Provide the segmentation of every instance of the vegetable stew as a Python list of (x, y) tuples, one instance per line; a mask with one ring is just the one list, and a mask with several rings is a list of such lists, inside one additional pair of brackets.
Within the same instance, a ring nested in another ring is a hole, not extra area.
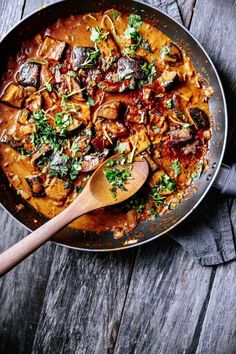
[[(0, 164), (12, 187), (37, 211), (50, 218), (57, 214), (70, 204), (83, 189), (93, 172), (107, 157), (120, 153), (123, 164), (130, 164), (136, 159), (146, 159), (150, 167), (150, 175), (144, 187), (134, 196), (121, 204), (92, 212), (73, 222), (70, 226), (83, 230), (99, 231), (114, 230), (117, 237), (135, 228), (139, 222), (153, 219), (179, 206), (195, 178), (200, 178), (203, 169), (207, 167), (206, 155), (211, 134), (210, 130), (211, 124), (208, 103), (213, 91), (203, 80), (184, 51), (156, 27), (143, 21), (140, 15), (134, 14), (126, 15), (112, 9), (102, 13), (91, 13), (59, 20), (23, 44), (15, 58), (10, 58), (7, 69), (0, 82), (1, 95), (0, 100)], [(104, 172), (115, 195), (116, 188), (123, 188), (128, 175), (116, 169), (116, 161), (112, 160)]]

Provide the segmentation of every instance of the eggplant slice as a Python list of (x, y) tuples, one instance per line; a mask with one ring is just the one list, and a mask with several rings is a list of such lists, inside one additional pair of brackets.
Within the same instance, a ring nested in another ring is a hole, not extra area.
[(33, 196), (36, 197), (41, 197), (45, 196), (45, 193), (42, 179), (40, 176), (34, 175), (30, 175), (25, 178), (29, 186)]
[(71, 53), (71, 61), (73, 69), (74, 70), (76, 71), (81, 68), (96, 68), (98, 63), (97, 64), (97, 59), (93, 58), (91, 58), (91, 53), (94, 52), (94, 48), (88, 47), (74, 47)]
[(210, 126), (209, 118), (207, 114), (201, 109), (197, 107), (193, 107), (188, 109), (190, 116), (193, 122), (197, 129), (208, 129)]
[(35, 63), (33, 63), (25, 62), (20, 68), (20, 69), (16, 76), (17, 81), (20, 85), (25, 86), (32, 86), (36, 88), (39, 86), (40, 74), (40, 65)]
[(147, 78), (147, 73), (143, 70), (142, 66), (147, 62), (143, 57), (137, 56), (134, 56), (130, 57), (121, 57), (118, 61), (117, 63), (118, 67), (118, 71), (117, 69), (119, 80), (127, 79), (131, 79), (132, 78), (136, 80), (146, 80)]

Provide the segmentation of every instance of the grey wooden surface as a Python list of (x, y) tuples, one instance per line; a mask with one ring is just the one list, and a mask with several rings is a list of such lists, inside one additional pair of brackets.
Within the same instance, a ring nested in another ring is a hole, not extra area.
[[(236, 261), (223, 266), (203, 268), (176, 244), (166, 236), (156, 241), (139, 248), (124, 252), (109, 254), (89, 254), (66, 249), (49, 243), (44, 246), (0, 281), (0, 354), (32, 353), (49, 354), (65, 353), (126, 354), (171, 354), (180, 353), (227, 354), (236, 353)], [(143, 2), (155, 5), (189, 28), (208, 51), (220, 72), (228, 99), (231, 126), (235, 116), (236, 106), (236, 0), (146, 0)], [(0, 37), (19, 20), (37, 8), (53, 2), (53, 0), (0, 0)], [(6, 248), (28, 233), (0, 208), (0, 250)], [(236, 202), (231, 202), (232, 225), (236, 225)], [(228, 160), (232, 159), (235, 146), (232, 130), (231, 141), (232, 152), (228, 154)]]

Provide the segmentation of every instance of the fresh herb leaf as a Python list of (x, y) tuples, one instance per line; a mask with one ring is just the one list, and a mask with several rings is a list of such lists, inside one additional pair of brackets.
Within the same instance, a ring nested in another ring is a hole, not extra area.
[(166, 102), (166, 108), (168, 109), (172, 109), (173, 107), (173, 103), (172, 99), (168, 99)]
[(177, 159), (172, 162), (171, 166), (170, 166), (173, 171), (175, 175), (176, 178), (180, 173), (181, 171), (181, 167), (178, 159)]
[(112, 15), (115, 20), (119, 17), (119, 12), (115, 10), (115, 11), (112, 12)]
[(147, 76), (147, 80), (148, 84), (151, 84), (157, 73), (156, 67), (154, 63), (153, 61), (153, 63), (149, 63), (145, 62), (142, 66), (143, 67), (141, 67), (144, 72), (145, 72)]
[(152, 127), (155, 134), (159, 133), (160, 129), (158, 127), (154, 125), (153, 127)]
[(88, 97), (87, 101), (87, 105), (92, 106), (96, 105), (95, 104), (94, 98), (93, 100), (91, 97)]
[(169, 52), (168, 47), (164, 46), (161, 48), (161, 52), (163, 56), (164, 54), (164, 56), (169, 54)]
[(129, 17), (128, 22), (130, 27), (134, 27), (135, 29), (139, 29), (142, 25), (142, 20), (140, 15), (134, 14), (130, 14)]
[(192, 177), (192, 179), (200, 178), (201, 175), (203, 171), (203, 162), (201, 161), (199, 161), (197, 165), (197, 170), (193, 173), (191, 177)]
[(91, 34), (90, 38), (93, 42), (97, 44), (98, 43), (101, 41), (106, 40), (108, 38), (109, 32), (102, 29), (98, 27), (92, 27), (91, 30)]
[(118, 168), (106, 169), (107, 168), (103, 169), (103, 173), (104, 173), (108, 181), (111, 185), (111, 189), (110, 189), (113, 195), (114, 199), (116, 199), (117, 193), (117, 189), (120, 189), (126, 191), (125, 183), (127, 182), (127, 179), (131, 178), (131, 173), (126, 169), (116, 169)]

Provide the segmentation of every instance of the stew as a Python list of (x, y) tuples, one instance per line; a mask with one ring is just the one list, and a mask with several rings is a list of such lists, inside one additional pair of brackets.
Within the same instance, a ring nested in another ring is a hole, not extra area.
[[(103, 231), (114, 230), (116, 237), (135, 228), (138, 223), (158, 216), (175, 208), (186, 196), (192, 183), (207, 167), (206, 155), (211, 134), (210, 130), (211, 124), (208, 103), (213, 91), (203, 80), (184, 51), (155, 26), (145, 22), (136, 14), (126, 15), (112, 9), (103, 13), (91, 13), (59, 20), (42, 31), (30, 40), (23, 43), (21, 49), (14, 58), (9, 59), (7, 69), (0, 82), (1, 95), (0, 100), (0, 164), (12, 187), (35, 209), (50, 219), (69, 205), (83, 189), (93, 172), (107, 157), (120, 153), (124, 164), (131, 163), (135, 159), (147, 159), (151, 170), (148, 181), (136, 195), (121, 204), (92, 212), (73, 222), (71, 226), (83, 230)], [(115, 186), (115, 179), (124, 178), (116, 174), (115, 159), (106, 171), (111, 186)]]

